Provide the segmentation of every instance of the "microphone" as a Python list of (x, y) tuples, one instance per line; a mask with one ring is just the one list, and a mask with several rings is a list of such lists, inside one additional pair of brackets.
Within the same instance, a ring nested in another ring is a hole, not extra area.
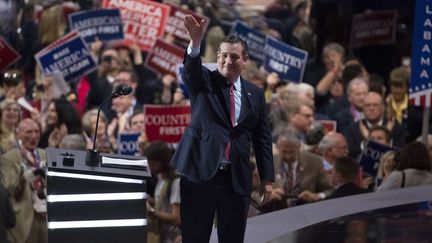
[(97, 118), (96, 123), (94, 136), (93, 141), (93, 145), (92, 149), (88, 149), (87, 151), (86, 158), (86, 165), (91, 166), (98, 166), (100, 163), (100, 155), (98, 151), (96, 149), (96, 138), (98, 127), (100, 113), (101, 107), (107, 103), (110, 99), (117, 98), (117, 97), (129, 95), (133, 90), (133, 88), (127, 85), (122, 84), (117, 86), (116, 87), (113, 93), (104, 100), (98, 108)]

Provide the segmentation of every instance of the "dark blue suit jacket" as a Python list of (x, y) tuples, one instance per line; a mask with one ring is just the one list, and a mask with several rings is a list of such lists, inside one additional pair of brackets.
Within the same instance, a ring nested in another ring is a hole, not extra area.
[(242, 101), (240, 115), (237, 126), (233, 127), (230, 120), (229, 105), (229, 86), (227, 80), (217, 71), (211, 71), (202, 66), (200, 55), (194, 59), (185, 54), (183, 78), (189, 89), (192, 113), (190, 125), (186, 128), (185, 132), (173, 157), (170, 164), (191, 181), (199, 183), (210, 179), (216, 174), (227, 144), (231, 142), (230, 160), (231, 164), (233, 187), (236, 192), (243, 195), (251, 195), (252, 171), (250, 165), (250, 158), (251, 146), (253, 145), (256, 157), (257, 166), (261, 180), (274, 181), (274, 169), (272, 153), (272, 144), (263, 91), (259, 88), (245, 80), (241, 79), (242, 93)]

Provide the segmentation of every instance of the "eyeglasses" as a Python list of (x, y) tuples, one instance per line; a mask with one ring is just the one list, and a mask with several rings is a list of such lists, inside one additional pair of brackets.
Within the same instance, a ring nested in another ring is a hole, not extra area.
[(381, 106), (383, 104), (376, 103), (372, 103), (370, 104), (364, 104), (364, 108), (377, 108)]

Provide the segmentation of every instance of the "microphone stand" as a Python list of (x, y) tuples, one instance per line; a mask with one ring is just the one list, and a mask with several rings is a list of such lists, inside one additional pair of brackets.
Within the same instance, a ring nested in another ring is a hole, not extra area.
[(97, 118), (96, 123), (95, 132), (93, 140), (93, 145), (92, 149), (88, 149), (86, 155), (86, 165), (94, 167), (98, 166), (100, 164), (101, 160), (99, 151), (96, 150), (96, 140), (99, 121), (100, 112), (103, 105), (105, 105), (110, 99), (119, 97), (120, 96), (124, 96), (130, 94), (133, 90), (132, 88), (124, 85), (121, 85), (117, 87), (116, 91), (104, 100), (98, 108)]

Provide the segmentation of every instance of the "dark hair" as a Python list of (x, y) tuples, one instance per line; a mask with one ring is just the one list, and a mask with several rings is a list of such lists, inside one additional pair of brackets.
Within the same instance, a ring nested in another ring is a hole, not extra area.
[(430, 155), (427, 147), (423, 143), (414, 141), (408, 144), (401, 150), (398, 160), (397, 170), (403, 170), (409, 168), (414, 168), (412, 169), (431, 171), (431, 166)]
[(64, 123), (67, 127), (68, 131), (68, 134), (81, 133), (82, 131), (81, 122), (77, 113), (75, 109), (71, 103), (66, 99), (66, 98), (62, 97), (57, 99), (52, 100), (52, 103), (54, 103), (55, 108), (58, 118), (58, 120), (56, 126), (59, 126)]
[(169, 163), (171, 159), (172, 153), (171, 149), (169, 148), (165, 142), (158, 140), (159, 141), (154, 141), (148, 144), (149, 145), (145, 148), (144, 155), (145, 156), (146, 156), (148, 160), (151, 160), (162, 164), (163, 169), (161, 170), (165, 171), (169, 171), (170, 169)]
[(385, 85), (385, 81), (380, 75), (372, 73), (373, 74), (369, 74), (369, 91), (373, 91), (378, 93), (381, 95), (383, 95), (384, 94), (386, 90)]
[[(242, 45), (243, 49), (242, 54), (248, 57), (249, 53), (248, 55), (249, 49), (247, 43), (242, 39), (239, 37), (235, 35), (228, 35), (221, 41), (221, 45), (223, 43), (228, 43), (233, 44), (240, 43)], [(220, 47), (219, 45), (218, 52), (219, 53), (220, 51)]]
[(369, 134), (370, 134), (374, 131), (380, 131), (384, 132), (385, 136), (385, 139), (389, 144), (391, 140), (391, 133), (389, 129), (387, 127), (383, 126), (375, 126), (370, 129)]
[(353, 64), (345, 67), (342, 73), (342, 79), (344, 86), (347, 86), (348, 83), (355, 78), (360, 76), (362, 74), (363, 70), (363, 66), (358, 64)]
[(357, 163), (353, 158), (347, 156), (343, 156), (336, 159), (334, 167), (336, 172), (340, 173), (340, 174), (346, 182), (354, 182), (357, 178), (359, 167)]

